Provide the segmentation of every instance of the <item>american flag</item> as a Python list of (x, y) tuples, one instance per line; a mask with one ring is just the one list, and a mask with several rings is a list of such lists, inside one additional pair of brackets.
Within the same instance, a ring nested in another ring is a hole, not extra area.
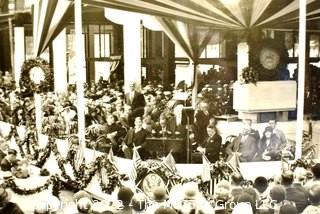
[(130, 171), (129, 178), (133, 181), (135, 181), (137, 177), (137, 169), (141, 166), (142, 162), (142, 161), (137, 149), (134, 148), (133, 151), (133, 156), (132, 161), (133, 159), (133, 164), (131, 172)]
[(75, 156), (74, 163), (76, 171), (79, 171), (81, 165), (84, 161), (84, 144), (80, 143), (78, 147), (78, 149)]
[(108, 154), (108, 158), (111, 163), (115, 163), (114, 156), (112, 148), (111, 147)]
[(206, 154), (202, 154), (202, 169), (201, 178), (203, 182), (206, 182), (211, 180), (211, 171), (210, 164), (211, 164), (210, 162), (205, 155)]
[(227, 166), (231, 169), (233, 173), (236, 173), (241, 175), (240, 166), (240, 164), (239, 153), (234, 153), (230, 159), (227, 163)]
[(174, 158), (171, 152), (170, 150), (170, 152), (165, 158), (162, 163), (162, 164), (172, 172), (176, 172), (177, 170), (175, 165), (176, 163)]

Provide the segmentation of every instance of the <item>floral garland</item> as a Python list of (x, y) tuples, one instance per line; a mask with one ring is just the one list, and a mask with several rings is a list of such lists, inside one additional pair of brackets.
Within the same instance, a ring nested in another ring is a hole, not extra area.
[(42, 168), (46, 161), (49, 157), (51, 153), (52, 149), (53, 144), (54, 146), (54, 141), (49, 136), (48, 140), (48, 144), (44, 149), (40, 149), (39, 152), (42, 152), (42, 154), (39, 158), (35, 165), (40, 168)]
[[(119, 174), (117, 170), (111, 161), (105, 157), (99, 157), (93, 162), (86, 167), (85, 163), (81, 164), (78, 171), (75, 168), (74, 158), (76, 153), (75, 149), (70, 149), (68, 153), (66, 158), (62, 158), (55, 143), (53, 138), (49, 136), (48, 141), (48, 145), (42, 150), (40, 150), (42, 154), (39, 159), (35, 165), (42, 168), (46, 161), (50, 157), (51, 151), (55, 155), (58, 163), (59, 168), (61, 171), (61, 177), (65, 180), (61, 180), (61, 184), (56, 184), (60, 189), (63, 187), (75, 191), (86, 188), (92, 179), (95, 174), (103, 167), (106, 169), (109, 181), (107, 185), (103, 182), (99, 182), (103, 191), (107, 193), (111, 193), (117, 186), (121, 186), (120, 180), (123, 180), (124, 175)], [(67, 173), (63, 165), (69, 163), (73, 169), (73, 173), (75, 180), (70, 177)]]
[[(20, 84), (20, 88), (24, 91), (28, 93), (30, 92), (35, 93), (42, 93), (50, 91), (54, 90), (53, 89), (53, 80), (54, 76), (52, 70), (53, 69), (50, 69), (49, 63), (45, 60), (41, 58), (33, 58), (26, 60), (23, 64), (21, 70), (21, 76), (19, 84)], [(34, 83), (31, 79), (30, 76), (30, 72), (33, 67), (39, 67), (43, 70), (44, 74), (44, 80), (41, 80), (39, 84)]]
[(258, 72), (254, 69), (251, 67), (247, 67), (243, 69), (241, 74), (240, 75), (240, 79), (239, 77), (240, 84), (247, 84), (252, 83), (256, 85), (256, 84), (258, 80)]
[[(26, 137), (25, 137), (24, 141), (16, 141), (17, 143), (22, 157), (25, 157), (25, 154), (30, 155), (31, 155), (31, 148), (33, 151), (32, 160), (37, 160), (39, 156), (39, 151), (36, 144), (37, 142), (36, 135), (36, 131), (35, 129), (31, 129), (26, 133)], [(23, 146), (26, 145), (26, 152), (24, 151)]]
[[(46, 181), (44, 185), (37, 187), (33, 189), (29, 189), (21, 188), (15, 183), (13, 178), (10, 178), (7, 180), (2, 184), (0, 185), (4, 188), (8, 188), (12, 189), (13, 192), (20, 195), (29, 195), (41, 192), (42, 191), (49, 188), (49, 187), (52, 183), (54, 187), (55, 186), (58, 181), (57, 175), (53, 175)], [(54, 190), (56, 188), (53, 188), (53, 189)]]

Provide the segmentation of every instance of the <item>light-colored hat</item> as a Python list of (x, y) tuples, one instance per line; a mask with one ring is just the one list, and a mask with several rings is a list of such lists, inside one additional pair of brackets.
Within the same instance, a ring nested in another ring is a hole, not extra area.
[(194, 182), (190, 182), (183, 185), (185, 186), (183, 186), (184, 192), (184, 199), (189, 200), (197, 199), (195, 198), (197, 197), (199, 193), (198, 184)]
[(167, 200), (168, 198), (168, 196), (165, 189), (162, 187), (158, 187), (153, 190), (152, 199), (157, 202), (161, 202)]

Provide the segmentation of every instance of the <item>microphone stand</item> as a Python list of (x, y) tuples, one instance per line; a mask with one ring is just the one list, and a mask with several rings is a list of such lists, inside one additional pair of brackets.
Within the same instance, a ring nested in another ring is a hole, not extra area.
[(187, 124), (187, 163), (191, 163), (191, 160), (190, 155), (191, 157), (190, 151), (191, 153), (190, 146), (190, 138), (189, 140), (190, 132), (190, 120), (188, 114), (186, 114)]

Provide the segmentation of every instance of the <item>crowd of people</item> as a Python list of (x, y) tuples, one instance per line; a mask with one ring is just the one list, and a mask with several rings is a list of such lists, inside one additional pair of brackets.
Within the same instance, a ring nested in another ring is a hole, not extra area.
[[(177, 139), (181, 139), (184, 145), (180, 153), (175, 155), (178, 162), (185, 162), (188, 140), (192, 145), (191, 151), (205, 153), (211, 162), (215, 162), (221, 155), (231, 157), (234, 152), (240, 153), (240, 161), (280, 160), (283, 151), (287, 146), (287, 141), (283, 132), (275, 127), (276, 121), (270, 121), (268, 127), (266, 127), (261, 138), (258, 132), (252, 129), (250, 120), (245, 120), (242, 133), (231, 142), (223, 142), (216, 125), (215, 112), (211, 98), (215, 96), (215, 90), (209, 85), (204, 86), (199, 94), (197, 106), (194, 113), (188, 114), (184, 111), (185, 107), (189, 106), (191, 101), (191, 89), (186, 89), (186, 87), (164, 90), (164, 87), (156, 82), (149, 82), (139, 92), (134, 82), (130, 84), (128, 93), (124, 93), (122, 81), (111, 83), (100, 79), (97, 83), (85, 84), (85, 121), (87, 146), (106, 153), (112, 148), (114, 153), (119, 157), (131, 158), (133, 147), (139, 148), (142, 159), (157, 158), (164, 152), (149, 152), (146, 139), (151, 137), (158, 138), (164, 137)], [(76, 89), (74, 85), (70, 85), (67, 92), (57, 94), (50, 92), (42, 95), (42, 133), (57, 138), (67, 138), (77, 133), (77, 100)], [(0, 89), (0, 104), (2, 109), (0, 117), (1, 121), (10, 123), (17, 126), (25, 125), (29, 131), (35, 128), (35, 107), (32, 97), (25, 97), (11, 86), (13, 82), (8, 75), (0, 81), (5, 83)], [(231, 91), (222, 89), (231, 87), (222, 87), (219, 91), (223, 91), (227, 94)]]
[[(195, 110), (191, 115), (185, 112), (191, 101), (191, 90), (175, 89), (166, 89), (158, 83), (150, 82), (139, 91), (134, 83), (130, 83), (128, 92), (124, 93), (121, 81), (111, 84), (100, 79), (99, 83), (85, 84), (86, 112), (85, 117), (87, 146), (108, 153), (111, 147), (116, 156), (132, 159), (133, 148), (138, 149), (140, 155), (143, 160), (160, 158), (166, 155), (161, 151), (153, 153), (148, 150), (147, 138), (180, 138), (184, 143), (183, 148), (187, 150), (187, 142), (191, 142), (192, 152), (203, 154), (213, 163), (222, 158), (231, 159), (234, 154), (238, 153), (241, 161), (280, 160), (286, 150), (291, 154), (295, 152), (287, 148), (288, 143), (284, 133), (276, 127), (276, 120), (270, 120), (261, 137), (258, 131), (253, 129), (251, 120), (243, 120), (243, 131), (230, 142), (223, 142), (218, 129), (214, 111), (207, 95), (214, 91), (210, 86), (204, 86), (199, 95), (199, 101)], [(154, 198), (149, 198), (145, 195), (127, 188), (120, 189), (118, 196), (122, 206), (104, 213), (222, 213), (238, 212), (243, 213), (312, 213), (308, 210), (317, 209), (320, 201), (320, 188), (316, 181), (320, 178), (320, 165), (316, 165), (312, 170), (314, 178), (306, 182), (307, 172), (303, 170), (283, 173), (280, 180), (275, 180), (271, 185), (267, 178), (259, 177), (250, 183), (237, 174), (231, 176), (231, 181), (220, 181), (215, 187), (214, 199), (210, 200), (205, 199), (195, 183), (182, 186), (177, 192), (160, 189), (154, 189)], [(42, 133), (57, 138), (68, 138), (77, 132), (77, 98), (75, 86), (70, 85), (67, 92), (58, 94), (50, 92), (42, 95)], [(35, 129), (35, 108), (33, 98), (24, 96), (11, 85), (15, 82), (7, 73), (6, 79), (2, 77), (1, 83), (5, 82), (0, 89), (0, 120), (16, 126), (23, 125), (27, 127), (27, 134)], [(0, 131), (0, 163), (2, 171), (20, 171), (22, 163), (17, 158), (17, 151), (9, 148), (4, 135)], [(89, 196), (77, 201), (79, 213), (102, 213), (94, 210), (98, 207)], [(175, 158), (177, 162), (185, 162), (186, 151), (182, 150)], [(9, 206), (9, 198), (1, 196), (1, 207)], [(292, 197), (296, 194), (298, 188), (298, 198), (304, 193), (304, 202)], [(35, 213), (45, 213), (40, 207)], [(5, 189), (0, 189), (0, 193), (7, 194)], [(178, 192), (185, 194), (177, 197)], [(31, 138), (36, 141), (38, 137)], [(240, 206), (241, 202), (247, 202)]]
[[(281, 175), (268, 179), (262, 176), (257, 177), (252, 181), (246, 180), (239, 174), (232, 174), (230, 180), (222, 180), (216, 184), (214, 193), (211, 198), (205, 198), (202, 192), (199, 191), (198, 184), (194, 182), (190, 182), (173, 187), (170, 191), (162, 187), (158, 187), (154, 188), (150, 197), (148, 197), (143, 193), (127, 187), (120, 188), (115, 197), (107, 201), (101, 201), (93, 200), (91, 196), (83, 190), (75, 193), (74, 198), (79, 213), (110, 213), (133, 214), (137, 213), (146, 214), (225, 214), (229, 213), (236, 214), (315, 214), (320, 213), (320, 164), (316, 163), (310, 170), (298, 167), (293, 170), (283, 171)], [(44, 213), (39, 207), (35, 212), (36, 214)]]

